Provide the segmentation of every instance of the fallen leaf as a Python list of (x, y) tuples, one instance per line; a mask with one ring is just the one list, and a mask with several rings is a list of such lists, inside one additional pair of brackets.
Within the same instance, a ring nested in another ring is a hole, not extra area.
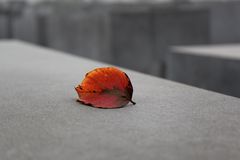
[(82, 103), (83, 104), (99, 108), (118, 108), (123, 106), (129, 103), (136, 104), (132, 100), (133, 88), (130, 80), (126, 73), (125, 73), (118, 69), (114, 67), (107, 67), (103, 68), (97, 68), (91, 71), (86, 74), (84, 79), (81, 84), (74, 88), (77, 92), (79, 97), (78, 101)]

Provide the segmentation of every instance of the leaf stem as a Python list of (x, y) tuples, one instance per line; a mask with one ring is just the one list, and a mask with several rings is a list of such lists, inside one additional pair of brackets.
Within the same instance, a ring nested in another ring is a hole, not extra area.
[(137, 103), (131, 100), (128, 100), (134, 105)]
[(127, 98), (129, 97), (123, 96), (122, 97), (129, 101), (134, 105), (137, 103), (131, 100), (133, 99), (131, 99)]

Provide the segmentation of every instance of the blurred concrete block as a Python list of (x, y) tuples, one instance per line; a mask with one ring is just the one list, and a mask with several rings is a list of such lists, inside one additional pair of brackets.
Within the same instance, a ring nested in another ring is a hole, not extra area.
[(26, 5), (24, 1), (9, 1), (8, 5), (8, 1), (2, 3), (6, 3), (5, 6), (10, 6), (4, 8), (6, 9), (2, 11), (2, 13), (0, 9), (0, 38), (20, 39), (25, 41), (37, 43), (37, 36), (36, 38), (37, 32), (37, 28), (35, 18), (35, 11), (33, 6), (31, 5)]
[(130, 10), (120, 10), (111, 12), (110, 15), (111, 22), (110, 27), (110, 36), (111, 34), (110, 49), (111, 53), (113, 56), (112, 61), (114, 64), (129, 68), (143, 72), (154, 74), (154, 65), (156, 53), (154, 53), (155, 37), (153, 29), (154, 21), (153, 16), (149, 10), (143, 10), (139, 9), (139, 10), (133, 8)]
[(123, 8), (117, 10), (113, 10), (109, 13), (111, 22), (110, 28), (111, 42), (110, 40), (111, 54), (113, 55), (112, 62), (118, 65), (136, 70), (146, 73), (164, 77), (165, 75), (165, 55), (169, 46), (173, 44), (204, 44), (209, 43), (209, 14), (207, 9), (203, 8), (181, 8), (169, 6), (165, 7), (142, 6)]
[(66, 2), (53, 3), (47, 2), (43, 2), (35, 5), (29, 5), (25, 10), (22, 16), (18, 18), (14, 24), (14, 38), (25, 40), (60, 50), (69, 52), (73, 54), (89, 58), (106, 62), (146, 73), (164, 77), (165, 75), (165, 55), (169, 45), (184, 44), (200, 44), (209, 42), (209, 15), (208, 10), (204, 7), (193, 7), (189, 5), (182, 7), (178, 5), (165, 5), (157, 2), (151, 3), (141, 3), (137, 2), (131, 3), (88, 3)]
[(165, 64), (164, 55), (169, 45), (174, 44), (191, 44), (208, 43), (209, 39), (209, 34), (208, 30), (209, 23), (208, 10), (200, 8), (180, 8), (172, 6), (160, 6), (137, 4), (130, 5), (124, 4), (96, 4), (92, 3), (74, 4), (68, 4), (56, 4), (51, 6), (52, 12), (46, 17), (48, 21), (48, 45), (54, 48), (66, 51), (82, 56), (111, 63), (117, 65), (146, 73), (163, 76), (164, 66), (158, 63)]
[(168, 61), (167, 78), (176, 81), (203, 88), (215, 91), (234, 96), (240, 97), (240, 50), (240, 45), (214, 45), (208, 46), (176, 47), (171, 47), (171, 53), (168, 57)]
[[(153, 1), (149, 2), (139, 1), (128, 1), (123, 2), (117, 1), (100, 1), (96, 2), (91, 1), (87, 3), (74, 1), (48, 2), (42, 2), (27, 6), (21, 17), (14, 21), (14, 26), (13, 37), (16, 38), (36, 43), (53, 48), (69, 52), (73, 54), (118, 65), (151, 74), (164, 77), (166, 68), (165, 59), (169, 45), (181, 45), (198, 44), (219, 43), (240, 42), (240, 21), (239, 17), (240, 11), (240, 2), (226, 1), (204, 1), (198, 0), (184, 1), (172, 1), (168, 0), (164, 1)], [(6, 35), (4, 18), (0, 17), (0, 38), (4, 38)]]
[(13, 38), (22, 40), (35, 43), (38, 43), (37, 38), (38, 32), (37, 28), (38, 28), (35, 17), (35, 8), (32, 6), (26, 6), (22, 14), (18, 17), (16, 19), (14, 22), (13, 33)]
[(5, 31), (6, 33), (5, 28), (5, 24), (6, 26), (5, 22), (5, 18), (2, 16), (0, 16), (0, 38), (5, 38), (6, 37), (5, 33), (6, 35)]
[[(104, 7), (87, 4), (78, 4), (72, 3), (64, 4), (58, 3), (53, 5), (47, 6), (51, 8), (51, 12), (44, 17), (46, 17), (47, 31), (46, 29), (47, 39), (48, 40), (47, 45), (50, 47), (65, 51), (81, 56), (99, 60), (105, 59), (105, 53), (109, 53), (105, 50), (108, 36), (107, 38), (106, 23), (106, 19)], [(41, 7), (46, 7), (45, 5)]]
[(197, 7), (189, 6), (184, 8), (178, 8), (160, 9), (156, 9), (154, 14), (155, 18), (154, 31), (155, 29), (155, 51), (156, 53), (155, 60), (158, 60), (159, 62), (160, 75), (164, 77), (166, 68), (165, 63), (165, 55), (167, 54), (169, 46), (174, 45), (207, 44), (209, 43), (210, 36), (209, 29), (209, 12), (207, 8), (201, 7)]
[(240, 42), (240, 15), (240, 2), (234, 1), (233, 1), (229, 3), (215, 3), (209, 6), (211, 19), (211, 25), (210, 23), (211, 31), (211, 42), (214, 43), (233, 43)]

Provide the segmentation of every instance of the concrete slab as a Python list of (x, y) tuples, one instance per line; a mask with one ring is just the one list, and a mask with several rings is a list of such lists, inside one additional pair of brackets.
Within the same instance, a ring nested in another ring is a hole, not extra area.
[(176, 81), (215, 91), (234, 96), (240, 97), (240, 84), (239, 86), (240, 78), (240, 44), (235, 44), (233, 45), (214, 45), (196, 46), (192, 46), (172, 47), (171, 52), (168, 58), (167, 78)]
[(86, 72), (96, 67), (107, 66), (105, 64), (81, 58), (16, 41), (2, 41), (0, 45), (0, 152), (1, 160), (22, 160), (31, 159), (40, 160), (44, 159), (53, 160), (90, 160), (94, 159), (103, 160), (157, 160), (161, 159), (172, 160), (201, 159), (222, 160), (229, 159), (240, 160), (240, 99), (203, 90), (172, 82), (124, 69), (132, 80), (134, 88), (134, 94), (133, 98), (138, 104), (134, 106), (130, 105), (123, 108), (110, 110), (98, 109), (81, 105), (75, 102), (76, 94), (73, 87), (82, 80)]

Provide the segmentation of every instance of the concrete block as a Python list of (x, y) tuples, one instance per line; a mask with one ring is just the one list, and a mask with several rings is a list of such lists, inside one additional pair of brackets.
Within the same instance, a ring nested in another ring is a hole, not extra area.
[[(128, 1), (123, 2), (117, 1), (100, 1), (96, 2), (73, 2), (65, 1), (49, 3), (45, 2), (28, 5), (21, 17), (17, 18), (14, 24), (14, 38), (20, 39), (69, 52), (73, 54), (118, 65), (151, 74), (164, 77), (166, 68), (165, 56), (168, 51), (168, 46), (173, 45), (205, 44), (212, 43), (225, 43), (240, 42), (240, 35), (239, 31), (240, 25), (239, 13), (240, 3), (236, 1), (229, 1), (225, 0), (220, 2), (214, 1), (190, 0), (192, 1), (171, 1), (169, 0), (145, 2), (141, 1)], [(6, 38), (4, 17), (0, 17), (0, 38)]]
[(161, 9), (157, 8), (154, 11), (154, 19), (153, 29), (155, 42), (155, 46), (154, 50), (155, 54), (155, 64), (157, 59), (159, 66), (159, 71), (158, 75), (165, 77), (165, 71), (166, 67), (165, 58), (166, 54), (168, 54), (168, 48), (172, 45), (189, 44), (187, 45), (200, 44), (208, 44), (210, 39), (209, 28), (209, 13), (206, 7), (195, 7), (189, 6), (184, 8), (178, 7), (173, 7), (165, 8)]
[(168, 160), (204, 159), (219, 160), (240, 160), (240, 147), (240, 99), (180, 84), (124, 69), (131, 79), (134, 89), (133, 98), (137, 103), (134, 107), (130, 104), (123, 108), (115, 109), (99, 109), (82, 105), (76, 102), (77, 95), (73, 87), (80, 82), (87, 72), (94, 68), (109, 65), (72, 56), (68, 54), (16, 41), (5, 41), (0, 43), (0, 143), (0, 150), (1, 160), (24, 160), (28, 159), (41, 160), (96, 160), (157, 160), (161, 159)]
[(112, 60), (113, 64), (140, 71), (146, 73), (154, 73), (154, 68), (155, 54), (153, 50), (155, 42), (154, 38), (153, 29), (153, 22), (154, 22), (152, 14), (149, 10), (145, 11), (135, 11), (136, 12), (130, 11), (122, 11), (114, 12), (110, 13), (111, 19), (111, 23), (110, 30), (111, 40), (110, 45), (111, 53), (114, 57)]
[(101, 60), (101, 56), (100, 53), (104, 52), (104, 46), (106, 41), (105, 28), (106, 28), (105, 21), (105, 17), (103, 11), (97, 9), (91, 5), (73, 5), (75, 4), (64, 5), (58, 4), (60, 5), (52, 6), (52, 12), (46, 16), (48, 28), (47, 32), (48, 40), (48, 46), (65, 51), (78, 55), (90, 58), (95, 59)]
[(206, 9), (199, 8), (193, 9), (180, 9), (177, 7), (169, 7), (170, 6), (161, 7), (157, 6), (155, 9), (154, 4), (143, 5), (142, 3), (133, 5), (125, 4), (112, 4), (84, 3), (79, 4), (71, 3), (66, 5), (61, 3), (50, 7), (53, 12), (46, 16), (48, 28), (47, 31), (48, 46), (65, 51), (68, 51), (74, 54), (110, 63), (142, 72), (160, 76), (164, 76), (164, 69), (162, 69), (165, 64), (164, 55), (169, 45), (174, 44), (191, 44), (208, 43), (209, 39), (208, 26), (208, 13)]
[(239, 86), (240, 78), (240, 45), (214, 45), (212, 46), (203, 46), (181, 47), (174, 47), (171, 49), (171, 53), (168, 57), (168, 61), (167, 78), (176, 81), (206, 89), (216, 91), (221, 93), (230, 95), (240, 97), (240, 84)]
[(211, 42), (214, 43), (235, 43), (240, 42), (240, 29), (239, 31), (240, 25), (240, 1), (232, 1), (234, 2), (224, 3), (214, 3), (214, 5), (209, 5), (211, 21), (210, 25), (211, 29)]
[(2, 16), (0, 16), (0, 37), (1, 39), (6, 37), (6, 36), (5, 33), (6, 35), (5, 26), (5, 18)]
[(13, 34), (13, 38), (25, 41), (34, 43), (38, 43), (38, 28), (36, 19), (35, 14), (36, 14), (35, 9), (33, 6), (26, 6), (24, 10), (21, 14), (22, 15), (17, 16), (14, 21)]

